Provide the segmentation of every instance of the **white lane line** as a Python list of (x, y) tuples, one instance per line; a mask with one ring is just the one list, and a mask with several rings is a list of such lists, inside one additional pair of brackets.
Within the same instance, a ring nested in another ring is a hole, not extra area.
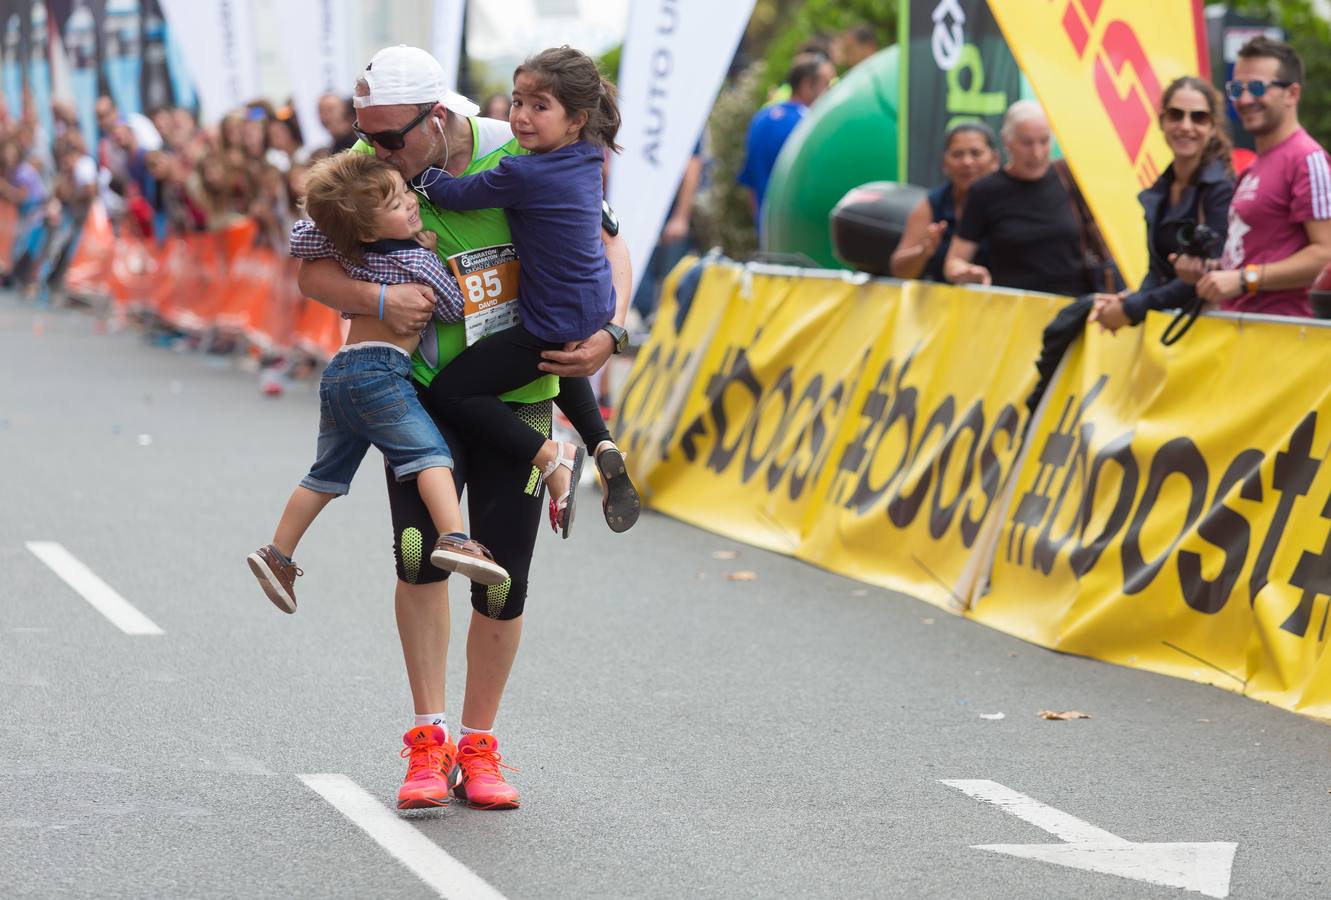
[(90, 604), (126, 634), (135, 635), (160, 635), (164, 633), (160, 628), (58, 543), (42, 541), (27, 541), (26, 547)]
[(327, 801), (441, 896), (450, 900), (504, 900), (503, 895), (425, 836), (408, 822), (396, 816), (349, 778), (339, 774), (300, 774), (298, 778)]
[(1092, 842), (1111, 844), (1129, 844), (1126, 840), (1075, 817), (990, 780), (939, 780), (942, 784), (953, 787), (980, 801), (991, 804), (1067, 842), (1073, 843)]

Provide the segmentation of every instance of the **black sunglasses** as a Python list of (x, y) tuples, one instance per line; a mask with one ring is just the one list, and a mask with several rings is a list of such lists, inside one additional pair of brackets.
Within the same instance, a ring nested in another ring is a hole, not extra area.
[(376, 144), (384, 149), (393, 151), (402, 149), (405, 145), (405, 136), (433, 112), (433, 106), (424, 110), (401, 129), (368, 133), (361, 129), (358, 122), (353, 124), (353, 130), (359, 139), (367, 143)]
[(1245, 90), (1255, 99), (1260, 99), (1271, 87), (1288, 88), (1295, 82), (1284, 80), (1263, 81), (1257, 80), (1244, 81), (1238, 80), (1230, 80), (1225, 83), (1226, 92), (1230, 99), (1237, 100), (1241, 98)]
[(1195, 125), (1203, 126), (1211, 124), (1212, 119), (1211, 112), (1204, 110), (1185, 110), (1178, 108), (1168, 107), (1164, 114), (1166, 121), (1176, 124), (1188, 119)]

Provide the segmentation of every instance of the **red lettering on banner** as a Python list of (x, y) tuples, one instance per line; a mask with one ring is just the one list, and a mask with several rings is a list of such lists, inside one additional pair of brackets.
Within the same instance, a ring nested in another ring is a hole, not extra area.
[[(1094, 80), (1100, 101), (1129, 157), (1135, 164), (1149, 133), (1161, 95), (1159, 81), (1132, 27), (1120, 19), (1108, 23), (1095, 51)], [(1102, 0), (1069, 0), (1061, 23), (1079, 59), (1084, 58), (1092, 45), (1091, 31), (1101, 10)], [(1139, 179), (1148, 179), (1155, 166), (1143, 160), (1138, 172)], [(1127, 80), (1129, 68), (1133, 77), (1121, 92), (1117, 81)]]

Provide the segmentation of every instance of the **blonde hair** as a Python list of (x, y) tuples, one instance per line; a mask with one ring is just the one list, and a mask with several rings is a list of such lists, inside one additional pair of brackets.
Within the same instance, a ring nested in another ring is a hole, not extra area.
[(398, 189), (393, 167), (369, 154), (345, 151), (315, 163), (308, 171), (303, 211), (332, 243), (338, 252), (356, 264), (364, 261), (362, 246), (366, 236), (374, 234), (378, 211)]

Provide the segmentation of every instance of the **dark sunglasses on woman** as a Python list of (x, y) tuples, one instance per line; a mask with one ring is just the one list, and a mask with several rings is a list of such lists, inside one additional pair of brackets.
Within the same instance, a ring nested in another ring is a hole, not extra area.
[(1170, 107), (1165, 109), (1165, 118), (1167, 122), (1174, 124), (1182, 122), (1185, 118), (1190, 120), (1195, 125), (1202, 126), (1209, 125), (1213, 119), (1210, 112), (1206, 110), (1185, 110), (1178, 108)]
[(433, 112), (433, 107), (424, 110), (406, 125), (396, 130), (368, 133), (361, 129), (358, 122), (353, 124), (353, 130), (359, 139), (371, 144), (376, 144), (386, 150), (393, 151), (402, 149), (405, 145), (405, 136)]
[(1286, 80), (1263, 81), (1259, 80), (1242, 81), (1238, 80), (1230, 80), (1225, 83), (1226, 92), (1230, 99), (1237, 100), (1241, 98), (1245, 90), (1255, 99), (1260, 99), (1271, 87), (1288, 88), (1294, 83)]

